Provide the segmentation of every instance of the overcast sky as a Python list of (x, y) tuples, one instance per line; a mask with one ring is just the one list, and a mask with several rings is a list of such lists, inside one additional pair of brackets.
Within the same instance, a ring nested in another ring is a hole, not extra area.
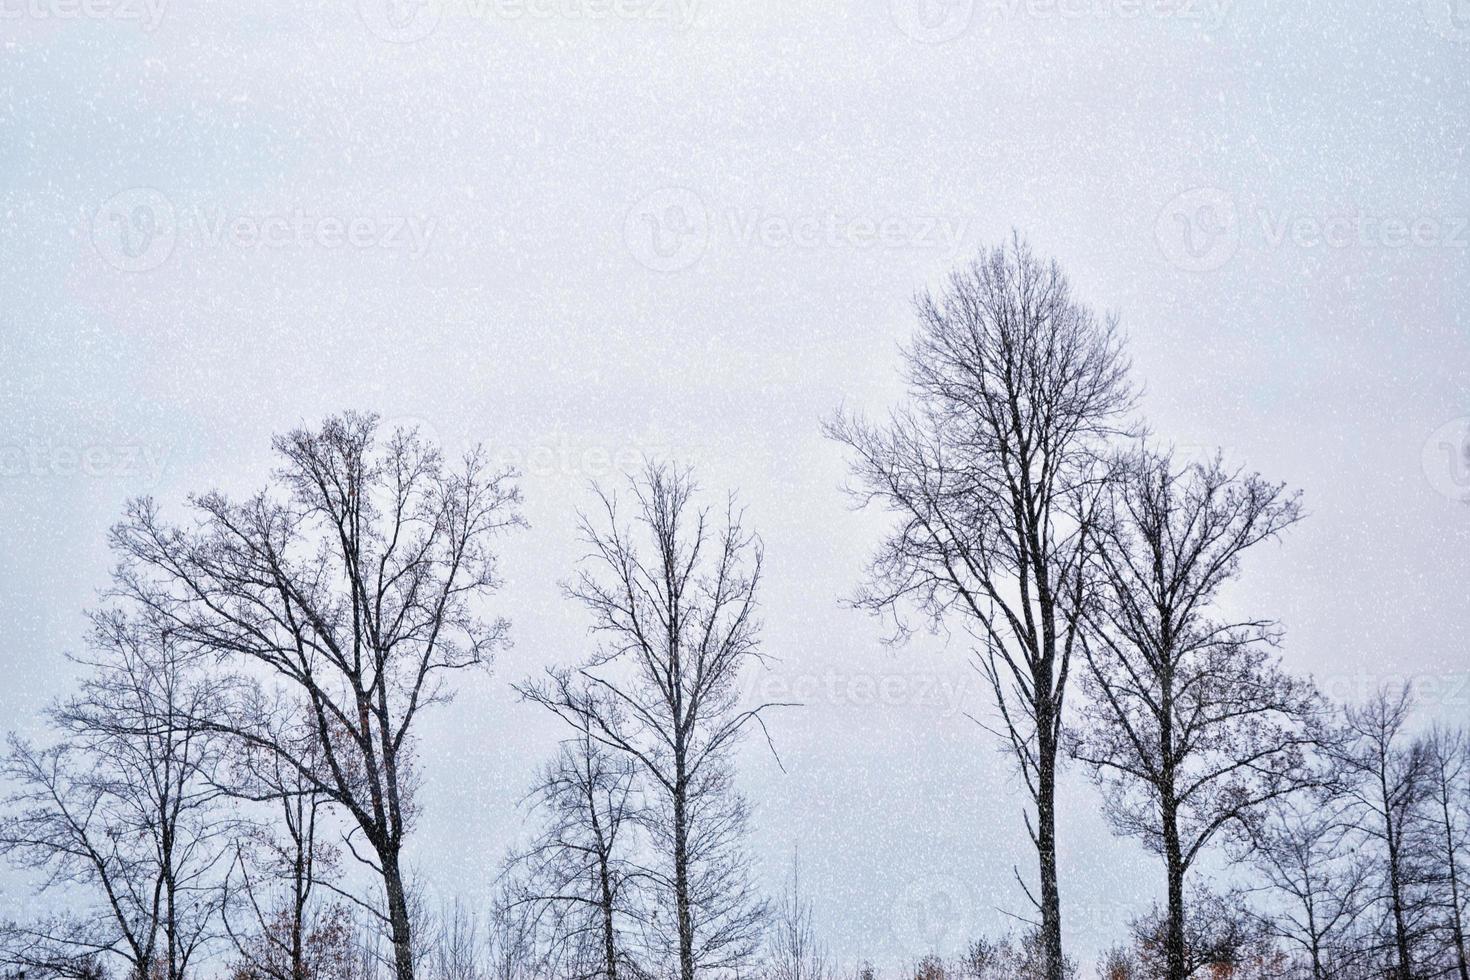
[[(0, 719), (22, 731), (69, 682), (64, 658), (109, 567), (103, 536), (131, 494), (154, 494), (174, 515), (190, 490), (253, 491), (267, 477), (271, 434), (352, 406), (418, 425), (452, 449), (480, 440), (522, 465), (529, 530), (502, 542), (515, 647), (429, 725), (415, 866), (437, 895), (483, 898), (500, 854), (523, 830), (516, 803), (559, 732), (511, 694), (508, 683), (586, 653), (585, 616), (557, 593), (577, 556), (573, 521), (590, 479), (607, 479), (645, 450), (691, 462), (711, 493), (738, 490), (766, 546), (765, 645), (780, 662), (758, 682), (807, 702), (771, 720), (784, 771), (754, 742), (740, 756), (763, 882), (777, 883), (794, 848), (838, 959), (896, 963), (1007, 925), (1001, 910), (1025, 911), (1010, 868), (1035, 873), (1020, 821), (1024, 796), (993, 741), (965, 716), (988, 711), (962, 641), (929, 636), (885, 650), (880, 624), (842, 606), (885, 522), (847, 509), (842, 451), (819, 435), (819, 420), (840, 405), (878, 412), (902, 397), (896, 352), (913, 327), (912, 295), (1014, 228), (1069, 270), (1082, 299), (1121, 316), (1152, 429), (1192, 453), (1222, 446), (1228, 459), (1304, 490), (1309, 520), (1250, 557), (1231, 604), (1284, 622), (1286, 662), (1346, 697), (1398, 676), (1417, 677), (1429, 711), (1466, 716), (1470, 467), (1454, 463), (1470, 408), (1470, 6), (1462, 0), (861, 0), (516, 0), (207, 4), (170, 0), (0, 0)], [(1086, 780), (1073, 773), (1060, 822), (1064, 926), (1072, 950), (1089, 959), (1159, 894), (1163, 876), (1135, 843), (1111, 838)], [(0, 911), (23, 900), (8, 878)]]

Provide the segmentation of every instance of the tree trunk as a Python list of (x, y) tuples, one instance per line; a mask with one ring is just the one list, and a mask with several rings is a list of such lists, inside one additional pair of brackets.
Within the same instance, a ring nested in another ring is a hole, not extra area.
[(1450, 888), (1452, 937), (1456, 956), (1456, 964), (1460, 980), (1470, 980), (1470, 966), (1467, 966), (1466, 947), (1459, 886), (1459, 873), (1453, 829), (1453, 820), (1449, 807), (1448, 790), (1441, 784), (1441, 801), (1446, 850), (1448, 858), (1448, 880)]
[(414, 967), (410, 925), (406, 892), (402, 877), (396, 848), (386, 848), (379, 854), (387, 896), (391, 939), (393, 946), (396, 980), (414, 980)]
[(303, 883), (304, 871), (298, 854), (295, 869), (295, 875), (293, 885), (293, 914), (291, 928), (291, 970), (292, 980), (308, 980), (305, 966), (304, 949), (304, 927), (305, 897), (303, 893)]
[(1036, 844), (1039, 859), (1042, 927), (1042, 942), (1045, 960), (1046, 980), (1064, 980), (1060, 902), (1056, 854), (1055, 809), (1056, 742), (1051, 733), (1052, 727), (1049, 719), (1039, 725), (1038, 740), (1039, 760), (1037, 806), (1038, 823)]
[(674, 792), (674, 860), (677, 924), (679, 938), (680, 980), (694, 980), (695, 973), (693, 953), (693, 928), (689, 897), (686, 810), (685, 789), (681, 781)]
[(599, 856), (599, 871), (601, 890), (605, 967), (606, 980), (617, 980), (617, 955), (614, 926), (614, 901), (611, 886), (607, 857), (603, 854)]
[[(1386, 783), (1386, 776), (1379, 776), (1384, 807), (1385, 833), (1388, 849), (1390, 897), (1395, 931), (1395, 941), (1398, 959), (1398, 980), (1412, 980), (1412, 966), (1402, 893), (1401, 858), (1392, 812), (1393, 802)], [(1382, 763), (1379, 770), (1386, 773), (1386, 763)]]
[(1460, 980), (1470, 980), (1470, 966), (1467, 962), (1466, 942), (1457, 874), (1453, 857), (1451, 861), (1451, 874), (1452, 930), (1458, 969)]
[(1165, 940), (1168, 980), (1186, 980), (1185, 917), (1183, 886), (1184, 867), (1178, 825), (1177, 807), (1172, 801), (1166, 800), (1161, 808), (1163, 824), (1167, 878), (1167, 928)]

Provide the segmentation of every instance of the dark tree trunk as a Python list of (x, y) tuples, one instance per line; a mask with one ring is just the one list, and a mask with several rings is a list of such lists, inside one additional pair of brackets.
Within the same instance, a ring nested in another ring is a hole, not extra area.
[(1166, 801), (1163, 807), (1163, 823), (1167, 879), (1167, 928), (1165, 940), (1168, 980), (1187, 980), (1185, 931), (1185, 915), (1183, 885), (1184, 867), (1178, 825), (1177, 809), (1173, 803)]
[(615, 939), (612, 897), (607, 878), (605, 865), (602, 876), (603, 890), (603, 906), (602, 910), (603, 920), (605, 971), (607, 980), (617, 980), (617, 953)]
[(1403, 899), (1402, 860), (1399, 841), (1397, 835), (1399, 831), (1393, 817), (1393, 798), (1386, 781), (1387, 762), (1380, 764), (1380, 785), (1384, 806), (1385, 834), (1388, 852), (1388, 864), (1391, 908), (1394, 925), (1398, 980), (1412, 980), (1413, 975), (1411, 954)]
[(1056, 741), (1051, 737), (1049, 722), (1038, 738), (1039, 760), (1037, 803), (1037, 847), (1039, 863), (1043, 946), (1047, 980), (1063, 980), (1064, 969), (1059, 887), (1056, 853), (1055, 808)]
[(390, 934), (393, 947), (396, 980), (414, 980), (414, 968), (411, 931), (406, 891), (402, 878), (397, 850), (393, 848), (386, 848), (380, 857), (388, 904)]
[(1470, 980), (1470, 964), (1467, 964), (1467, 953), (1457, 867), (1451, 850), (1450, 867), (1450, 883), (1452, 908), (1451, 915), (1452, 932), (1458, 972), (1460, 980)]
[(1470, 980), (1470, 968), (1467, 964), (1466, 948), (1459, 883), (1459, 867), (1457, 862), (1452, 817), (1447, 793), (1442, 786), (1441, 804), (1448, 868), (1448, 879), (1451, 900), (1450, 921), (1457, 969), (1460, 980)]
[(688, 834), (685, 789), (681, 782), (675, 789), (673, 804), (674, 814), (674, 860), (677, 925), (679, 942), (680, 980), (694, 980), (693, 927), (689, 896), (688, 867)]

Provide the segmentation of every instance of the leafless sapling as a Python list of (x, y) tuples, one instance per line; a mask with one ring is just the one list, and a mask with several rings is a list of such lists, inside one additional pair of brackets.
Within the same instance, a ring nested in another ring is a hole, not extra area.
[(1470, 965), (1467, 961), (1467, 921), (1470, 917), (1470, 741), (1463, 730), (1439, 726), (1429, 736), (1426, 780), (1428, 800), (1428, 819), (1432, 826), (1433, 851), (1438, 867), (1439, 902), (1447, 940), (1449, 967), (1460, 980), (1470, 980)]
[(554, 974), (574, 980), (615, 979), (639, 976), (634, 936), (643, 919), (642, 884), (646, 876), (634, 859), (640, 845), (637, 836), (642, 815), (634, 761), (625, 754), (615, 752), (583, 730), (563, 743), (555, 759), (545, 767), (532, 793), (533, 805), (545, 826), (529, 846), (512, 856), (510, 896), (513, 908), (528, 919), (538, 943), (538, 953)]
[(600, 519), (582, 518), (582, 532), (590, 553), (566, 592), (592, 612), (592, 631), (602, 642), (589, 663), (577, 670), (551, 670), (541, 681), (520, 686), (523, 696), (546, 707), (602, 745), (633, 760), (650, 791), (644, 824), (655, 859), (648, 863), (653, 897), (647, 944), (655, 955), (667, 956), (681, 980), (693, 980), (696, 974), (734, 972), (754, 958), (766, 906), (751, 888), (745, 845), (748, 807), (733, 785), (730, 750), (750, 725), (762, 728), (765, 705), (740, 705), (741, 672), (761, 662), (756, 602), (763, 556), (759, 540), (745, 528), (732, 498), (721, 514), (698, 504), (692, 475), (669, 464), (651, 463), (629, 482), (634, 524), (628, 524), (615, 495), (599, 488)]
[(834, 975), (827, 947), (817, 933), (813, 903), (803, 892), (801, 886), (799, 855), (793, 854), (790, 877), (779, 904), (774, 908), (768, 936), (765, 977), (769, 980), (833, 980)]
[(1369, 843), (1373, 862), (1373, 906), (1381, 915), (1379, 950), (1394, 980), (1414, 980), (1434, 925), (1432, 904), (1434, 875), (1432, 825), (1428, 819), (1429, 752), (1426, 741), (1411, 738), (1408, 729), (1413, 702), (1408, 684), (1396, 689), (1382, 688), (1364, 703), (1346, 709), (1344, 739), (1333, 749), (1333, 760), (1347, 783), (1347, 798), (1357, 813), (1356, 826)]

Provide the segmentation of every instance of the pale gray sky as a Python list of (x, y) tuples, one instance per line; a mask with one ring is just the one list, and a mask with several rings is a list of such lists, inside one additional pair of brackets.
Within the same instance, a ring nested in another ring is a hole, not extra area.
[[(1014, 227), (1063, 263), (1088, 301), (1122, 316), (1153, 429), (1195, 452), (1207, 446), (1304, 490), (1310, 520), (1252, 558), (1231, 601), (1285, 622), (1287, 661), (1345, 697), (1398, 675), (1419, 677), (1431, 710), (1463, 717), (1470, 702), (1466, 654), (1470, 470), (1452, 459), (1470, 417), (1470, 9), (1463, 0), (866, 0), (860, 3), (705, 0), (474, 0), (230, 4), (159, 0), (0, 0), (0, 709), (6, 727), (25, 728), (68, 680), (62, 654), (81, 637), (81, 612), (107, 577), (104, 533), (131, 494), (148, 493), (175, 507), (191, 489), (253, 490), (266, 476), (270, 434), (350, 406), (418, 422), (452, 448), (475, 438), (522, 462), (530, 530), (503, 545), (516, 647), (431, 725), (415, 864), (440, 895), (483, 896), (496, 860), (521, 828), (514, 805), (558, 732), (510, 694), (508, 682), (585, 652), (584, 619), (556, 590), (577, 556), (572, 524), (586, 487), (646, 449), (692, 461), (709, 490), (738, 489), (767, 547), (766, 645), (781, 661), (763, 683), (802, 686), (807, 706), (772, 719), (785, 772), (752, 742), (742, 754), (742, 786), (757, 803), (754, 847), (773, 886), (795, 846), (839, 959), (899, 962), (1005, 925), (997, 908), (1023, 908), (1010, 865), (1032, 871), (1019, 819), (1023, 799), (994, 743), (964, 717), (988, 706), (959, 642), (926, 637), (895, 653), (879, 647), (880, 625), (841, 606), (883, 521), (847, 511), (842, 452), (819, 437), (818, 420), (839, 404), (878, 411), (900, 398), (896, 350), (911, 329), (910, 296)], [(1134, 843), (1112, 839), (1079, 777), (1061, 819), (1065, 927), (1073, 950), (1089, 959), (1153, 899), (1160, 874)]]

